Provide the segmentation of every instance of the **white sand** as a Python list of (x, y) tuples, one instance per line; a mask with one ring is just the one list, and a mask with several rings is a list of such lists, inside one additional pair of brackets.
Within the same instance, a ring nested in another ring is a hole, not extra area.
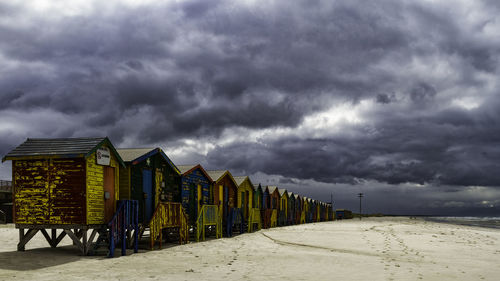
[[(276, 228), (234, 237), (184, 245), (173, 245), (162, 250), (150, 251), (141, 250), (138, 254), (114, 258), (78, 256), (78, 251), (72, 245), (51, 249), (40, 234), (27, 244), (25, 253), (15, 251), (19, 232), (11, 226), (0, 228), (0, 280), (212, 280), (230, 279), (235, 280), (500, 280), (500, 230), (459, 226), (399, 218), (374, 218), (362, 220), (349, 220)], [(68, 245), (72, 243), (68, 240), (62, 240)]]

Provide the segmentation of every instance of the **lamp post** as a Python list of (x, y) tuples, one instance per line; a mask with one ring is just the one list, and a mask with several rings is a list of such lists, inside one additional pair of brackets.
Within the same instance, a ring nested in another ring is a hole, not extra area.
[(363, 196), (363, 193), (359, 193), (358, 195), (359, 199), (359, 214), (360, 216), (359, 218), (361, 221), (362, 217), (362, 203), (361, 205), (362, 200), (361, 200)]

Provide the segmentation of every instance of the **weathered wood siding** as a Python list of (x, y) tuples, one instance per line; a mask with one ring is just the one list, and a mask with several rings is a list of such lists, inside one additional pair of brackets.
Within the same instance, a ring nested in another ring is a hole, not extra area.
[[(182, 189), (181, 193), (182, 199), (182, 205), (188, 215), (190, 223), (192, 223), (197, 219), (192, 217), (192, 214), (196, 213), (200, 210), (194, 210), (195, 208), (197, 209), (197, 204), (189, 204), (191, 194), (197, 194), (198, 185), (200, 185), (202, 189), (202, 205), (210, 204), (210, 193), (211, 185), (210, 180), (202, 173), (201, 169), (197, 168), (190, 173), (181, 177), (181, 183)], [(194, 187), (194, 191), (190, 190)]]
[[(181, 202), (180, 181), (180, 176), (166, 163), (164, 158), (159, 154), (155, 154), (149, 158), (149, 166), (146, 159), (134, 165), (130, 164), (126, 166), (130, 168), (130, 183), (131, 187), (130, 192), (130, 198), (139, 201), (139, 219), (141, 223), (145, 215), (144, 207), (143, 180), (142, 170), (147, 169), (152, 171), (153, 175), (153, 195), (155, 199), (154, 209), (159, 202)], [(163, 188), (161, 182), (165, 183)]]
[[(221, 203), (222, 208), (223, 220), (223, 224), (225, 224), (227, 216), (230, 212), (232, 208), (236, 207), (237, 201), (237, 186), (233, 181), (228, 174), (227, 174), (218, 181), (214, 183), (212, 187), (214, 190), (214, 197), (213, 195), (214, 204), (217, 205)], [(224, 195), (219, 193), (221, 192), (220, 186), (228, 188), (228, 200), (220, 203), (220, 198), (224, 199)]]
[(119, 192), (119, 200), (130, 199), (131, 199), (131, 187), (130, 182), (131, 170), (129, 165), (125, 168), (121, 167), (119, 173), (119, 187), (120, 185)]
[[(243, 213), (245, 219), (248, 219), (249, 214), (249, 210), (253, 208), (253, 202), (254, 190), (252, 185), (250, 181), (249, 181), (247, 177), (240, 185), (238, 188), (237, 193), (237, 206), (242, 209)], [(244, 206), (244, 203), (242, 199), (247, 196), (248, 193), (248, 203), (248, 207)], [(242, 197), (242, 193), (244, 194)]]
[(58, 159), (28, 160), (13, 160), (14, 209), (14, 218), (16, 223), (21, 224), (81, 224), (85, 223), (85, 164), (82, 158), (71, 159), (67, 158), (62, 158)]
[[(96, 154), (95, 152), (86, 159), (86, 173), (87, 179), (86, 183), (87, 187), (87, 224), (102, 224), (106, 223), (104, 213), (104, 177), (103, 166), (97, 164), (96, 158)], [(114, 198), (119, 199), (119, 164), (114, 154), (111, 154), (110, 164), (115, 170), (114, 175), (115, 191)]]

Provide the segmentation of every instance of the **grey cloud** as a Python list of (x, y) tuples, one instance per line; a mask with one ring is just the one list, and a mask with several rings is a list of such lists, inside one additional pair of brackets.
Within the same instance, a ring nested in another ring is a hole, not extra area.
[[(28, 12), (17, 4), (0, 4), (0, 14), (9, 16), (13, 20), (0, 23), (0, 64), (5, 67), (0, 78), (0, 123), (4, 112), (17, 112), (19, 116), (40, 110), (54, 112), (54, 125), (61, 117), (73, 121), (38, 129), (38, 137), (79, 136), (83, 134), (108, 134), (119, 146), (125, 139), (140, 146), (162, 143), (176, 146), (184, 138), (216, 143), (224, 131), (239, 128), (256, 130), (263, 129), (296, 128), (308, 116), (341, 103), (358, 104), (363, 100), (375, 101), (374, 106), (366, 115), (367, 125), (344, 125), (338, 135), (327, 137), (277, 135), (273, 140), (218, 145), (199, 161), (218, 168), (235, 169), (243, 173), (264, 173), (282, 176), (281, 184), (295, 184), (289, 178), (303, 180), (312, 179), (318, 183), (348, 183), (356, 186), (371, 181), (400, 185), (407, 182), (432, 184), (439, 188), (451, 185), (463, 188), (468, 185), (500, 186), (498, 174), (499, 112), (498, 87), (491, 77), (497, 77), (500, 50), (496, 41), (488, 39), (482, 31), (498, 19), (496, 1), (484, 1), (471, 7), (485, 20), (478, 23), (464, 21), (451, 12), (455, 3), (434, 4), (389, 0), (368, 3), (364, 1), (279, 1), (252, 5), (225, 1), (189, 1), (178, 4), (153, 4), (134, 7), (118, 4), (112, 11), (96, 8), (91, 14), (58, 18)], [(2, 135), (10, 134), (1, 148), (4, 153), (34, 132), (0, 129)], [(451, 106), (453, 99), (474, 95), (484, 104), (470, 111)], [(205, 155), (197, 152), (181, 158), (191, 160)], [(444, 68), (443, 72), (433, 71), (440, 66)]]

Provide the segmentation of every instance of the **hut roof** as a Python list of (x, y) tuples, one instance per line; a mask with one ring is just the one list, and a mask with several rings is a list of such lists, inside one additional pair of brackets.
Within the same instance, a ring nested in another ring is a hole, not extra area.
[(278, 193), (279, 191), (280, 196), (283, 196), (286, 192), (287, 194), (287, 190), (285, 189), (278, 188)]
[(206, 171), (212, 180), (212, 181), (216, 182), (223, 178), (226, 175), (228, 175), (232, 182), (238, 187), (238, 185), (235, 180), (234, 178), (228, 170), (213, 170), (209, 171)]
[(238, 185), (239, 186), (249, 177), (247, 176), (235, 176), (233, 177), (235, 181)]
[(35, 157), (35, 158), (52, 157), (70, 158), (81, 157), (87, 158), (103, 144), (108, 144), (112, 151), (117, 157), (120, 164), (124, 166), (123, 160), (117, 152), (107, 137), (95, 137), (93, 138), (29, 138), (23, 143), (11, 151), (2, 158), (2, 162), (8, 160), (25, 159)]
[(210, 170), (206, 173), (211, 177), (213, 181), (217, 181), (218, 180), (223, 176), (224, 176), (226, 172), (229, 172), (226, 170)]
[(186, 175), (190, 173), (194, 170), (198, 168), (199, 168), (204, 175), (211, 181), (213, 181), (213, 180), (208, 173), (204, 169), (200, 164), (193, 164), (189, 165), (178, 165), (177, 167), (182, 175)]
[(267, 190), (268, 189), (270, 194), (272, 194), (277, 188), (278, 190), (277, 186), (267, 186)]
[(117, 152), (119, 153), (122, 158), (124, 162), (131, 162), (136, 159), (150, 152), (156, 148), (117, 148)]
[(299, 194), (293, 194), (296, 199), (297, 199), (301, 196)]
[(199, 165), (193, 164), (189, 165), (177, 165), (178, 168), (182, 174), (183, 174), (191, 170), (197, 166)]
[(132, 163), (134, 165), (139, 163), (156, 154), (160, 154), (165, 161), (169, 164), (174, 171), (180, 174), (179, 169), (175, 165), (162, 150), (161, 148), (121, 148), (116, 150), (125, 162)]

